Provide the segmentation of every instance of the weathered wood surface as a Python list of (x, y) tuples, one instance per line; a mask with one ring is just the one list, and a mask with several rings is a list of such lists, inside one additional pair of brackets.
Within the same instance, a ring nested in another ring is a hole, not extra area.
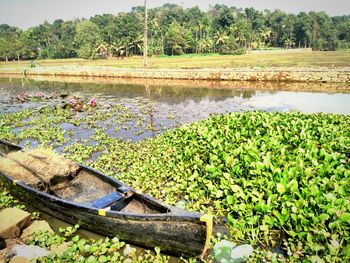
[[(198, 256), (202, 251), (204, 247), (206, 236), (206, 228), (205, 223), (200, 222), (200, 214), (190, 212), (170, 206), (164, 205), (154, 199), (143, 194), (134, 193), (138, 199), (141, 199), (150, 206), (160, 207), (159, 213), (151, 214), (136, 214), (119, 211), (105, 211), (105, 215), (100, 215), (99, 210), (88, 205), (68, 201), (41, 191), (29, 186), (22, 182), (16, 182), (10, 177), (4, 174), (0, 173), (0, 179), (10, 191), (13, 196), (30, 204), (35, 208), (62, 220), (72, 224), (79, 224), (84, 228), (96, 233), (107, 236), (117, 236), (121, 239), (141, 246), (150, 247), (159, 246), (161, 250), (169, 253), (178, 255), (183, 254), (191, 256)], [(114, 179), (104, 175), (88, 167), (80, 165), (81, 169), (91, 173), (109, 183), (114, 187), (128, 187), (131, 192), (135, 190)], [(22, 149), (17, 146), (12, 146), (0, 140), (0, 152), (5, 153), (12, 151)]]

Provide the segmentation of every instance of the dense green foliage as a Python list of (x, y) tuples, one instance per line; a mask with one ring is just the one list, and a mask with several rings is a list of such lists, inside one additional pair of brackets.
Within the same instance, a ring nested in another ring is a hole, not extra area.
[[(316, 262), (320, 258), (327, 262), (343, 262), (350, 259), (350, 179), (350, 116), (324, 114), (245, 112), (217, 116), (169, 131), (155, 138), (136, 143), (116, 139), (108, 136), (98, 123), (105, 115), (89, 119), (89, 126), (96, 131), (91, 137), (98, 144), (87, 146), (87, 140), (66, 146), (63, 150), (69, 158), (88, 164), (119, 179), (136, 188), (171, 204), (181, 201), (188, 209), (205, 212), (212, 206), (217, 217), (227, 216), (228, 220), (229, 239), (237, 243), (251, 243), (255, 248), (253, 259), (258, 260), (275, 258), (283, 261), (288, 257), (290, 261), (308, 260)], [(44, 144), (59, 145), (63, 143), (49, 136), (60, 130), (55, 128), (61, 122), (70, 122), (76, 125), (82, 125), (78, 120), (70, 117), (69, 111), (58, 109), (37, 112), (26, 111), (18, 113), (0, 115), (0, 121), (3, 125), (0, 131), (0, 138), (14, 141), (33, 138)], [(21, 132), (18, 136), (10, 130), (16, 127), (25, 125), (30, 122), (32, 132)], [(286, 255), (277, 257), (270, 249), (281, 249)], [(92, 152), (103, 152), (94, 160), (88, 160)], [(35, 127), (52, 127), (45, 134)], [(64, 134), (64, 130), (57, 134)]]
[[(275, 47), (285, 48), (298, 47), (311, 47), (315, 50), (330, 50), (350, 48), (350, 16), (329, 17), (325, 12), (314, 12), (294, 14), (289, 14), (279, 10), (261, 12), (253, 8), (239, 9), (222, 5), (216, 5), (205, 12), (196, 7), (185, 9), (174, 4), (166, 4), (161, 7), (150, 9), (148, 23), (149, 33), (149, 54), (153, 55), (193, 53), (203, 53), (218, 52), (224, 54), (241, 54), (247, 49)], [(24, 31), (4, 24), (0, 26), (0, 60), (47, 58), (64, 58), (79, 57), (83, 58), (138, 55), (143, 53), (143, 37), (144, 7), (136, 7), (127, 13), (120, 13), (115, 16), (110, 14), (97, 15), (87, 20), (77, 20), (69, 21), (57, 20), (51, 24), (47, 22)]]
[(253, 244), (268, 247), (282, 246), (289, 256), (295, 259), (317, 255), (329, 261), (340, 261), (349, 256), (350, 242), (350, 216), (349, 183), (350, 169), (349, 160), (350, 130), (349, 126), (350, 120), (348, 116), (317, 114), (316, 115), (249, 112), (251, 113), (235, 113), (224, 116), (218, 116), (177, 129), (157, 138), (153, 143), (157, 145), (145, 160), (137, 162), (124, 177), (130, 177), (142, 184), (142, 180), (137, 175), (147, 175), (147, 181), (157, 182), (163, 185), (161, 196), (168, 196), (169, 192), (175, 193), (178, 199), (183, 198), (189, 202), (188, 207), (197, 210), (203, 210), (212, 205), (219, 215), (227, 215), (231, 224), (230, 231), (232, 239), (239, 242), (250, 240)]

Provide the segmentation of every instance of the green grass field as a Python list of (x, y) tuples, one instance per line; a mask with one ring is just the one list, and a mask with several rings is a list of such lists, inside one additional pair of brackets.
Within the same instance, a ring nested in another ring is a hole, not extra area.
[[(148, 62), (149, 68), (224, 68), (247, 67), (290, 67), (335, 66), (339, 67), (350, 66), (350, 50), (325, 52), (319, 51), (282, 51), (254, 53), (250, 53), (242, 55), (229, 55), (209, 54), (201, 55), (195, 54), (175, 56), (149, 57)], [(88, 60), (82, 59), (68, 59), (46, 60), (37, 60), (37, 63), (45, 67), (52, 66), (111, 66), (119, 68), (143, 68), (143, 58), (134, 56), (122, 59), (113, 58), (109, 59)], [(22, 69), (30, 66), (30, 61), (23, 61), (17, 62), (0, 62), (0, 68)]]

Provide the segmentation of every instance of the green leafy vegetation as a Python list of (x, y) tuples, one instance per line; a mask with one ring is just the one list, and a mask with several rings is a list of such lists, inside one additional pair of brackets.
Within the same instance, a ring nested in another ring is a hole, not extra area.
[[(189, 210), (206, 212), (212, 207), (217, 218), (226, 217), (229, 234), (226, 238), (236, 244), (251, 244), (254, 248), (254, 253), (250, 258), (255, 261), (271, 260), (276, 261), (307, 261), (344, 262), (350, 259), (350, 189), (349, 185), (350, 167), (350, 116), (331, 114), (305, 114), (297, 112), (288, 113), (245, 112), (212, 116), (211, 118), (168, 131), (154, 138), (138, 142), (125, 141), (108, 136), (99, 125), (97, 120), (105, 118), (103, 114), (88, 119), (95, 132), (91, 137), (97, 144), (86, 147), (86, 141), (76, 142), (65, 147), (63, 142), (47, 141), (51, 145), (61, 144), (67, 157), (82, 162), (119, 179), (135, 188), (173, 205), (180, 201)], [(71, 118), (68, 111), (56, 115), (61, 119), (48, 118), (47, 114), (54, 114), (56, 109), (34, 113), (26, 112), (0, 115), (0, 122), (7, 123), (0, 133), (0, 138), (5, 139), (10, 131), (14, 143), (32, 137), (20, 136), (10, 130), (20, 123), (30, 122), (35, 131), (35, 119), (45, 124), (72, 121), (77, 125), (82, 125), (87, 119), (82, 118), (79, 123)], [(123, 115), (117, 125), (122, 126), (136, 116), (122, 106), (116, 106), (115, 111)], [(35, 135), (38, 141), (47, 142), (41, 139), (42, 132), (36, 130)], [(102, 153), (93, 160), (89, 159), (94, 151)], [(34, 120), (24, 119), (31, 115)]]
[[(148, 10), (148, 52), (151, 56), (174, 55), (200, 53), (243, 54), (248, 49), (265, 49), (271, 47), (287, 48), (306, 47), (316, 50), (327, 50), (346, 49), (350, 47), (350, 21), (349, 16), (336, 16), (332, 17), (323, 12), (314, 12), (294, 14), (289, 14), (280, 10), (268, 11), (260, 11), (250, 8), (241, 9), (224, 5), (217, 4), (205, 12), (196, 7), (184, 8), (175, 4), (168, 4)], [(58, 19), (51, 24), (46, 21), (41, 25), (24, 30), (4, 24), (0, 25), (0, 59), (4, 61), (13, 60), (38, 59), (87, 58), (103, 58), (115, 56), (123, 58), (127, 56), (139, 55), (143, 53), (143, 36), (144, 8), (139, 6), (126, 13), (97, 15), (87, 20), (76, 19), (72, 21), (65, 21)]]
[[(0, 184), (0, 209), (6, 208), (9, 207), (15, 207), (19, 209), (25, 210), (27, 209), (25, 205), (26, 204), (21, 203), (12, 196), (2, 184)], [(33, 212), (31, 218), (32, 218), (34, 219), (38, 217), (39, 213), (37, 212)]]
[(14, 204), (18, 202), (18, 201), (14, 199), (6, 189), (1, 185), (0, 186), (0, 209), (12, 206), (14, 206)]
[(160, 248), (155, 248), (155, 254), (149, 250), (143, 251), (143, 253), (136, 253), (136, 249), (131, 247), (118, 239), (116, 237), (112, 239), (107, 238), (103, 240), (91, 241), (76, 236), (71, 239), (69, 247), (65, 252), (59, 255), (53, 253), (46, 258), (42, 258), (39, 262), (87, 262), (91, 263), (106, 262), (122, 262), (126, 263), (141, 262), (155, 262), (164, 263), (169, 261), (170, 256), (160, 255)]
[(67, 238), (62, 237), (57, 234), (53, 232), (46, 231), (42, 231), (38, 230), (40, 231), (36, 231), (30, 235), (26, 243), (29, 245), (35, 245), (44, 248), (48, 248), (53, 245), (59, 245), (63, 243), (66, 239)]
[(66, 243), (66, 250), (61, 253), (52, 253), (47, 257), (39, 259), (39, 262), (118, 262), (157, 262), (162, 263), (168, 262), (170, 257), (165, 255), (161, 255), (159, 248), (155, 248), (154, 253), (148, 250), (136, 253), (137, 250), (124, 242), (115, 237), (113, 239), (107, 238), (95, 241), (82, 238), (78, 235), (73, 235), (79, 226), (77, 225), (73, 227), (60, 228), (60, 232), (64, 234), (63, 237), (56, 233), (51, 233), (47, 231), (36, 231), (30, 236), (26, 243), (30, 245), (36, 245), (48, 249), (62, 245)]

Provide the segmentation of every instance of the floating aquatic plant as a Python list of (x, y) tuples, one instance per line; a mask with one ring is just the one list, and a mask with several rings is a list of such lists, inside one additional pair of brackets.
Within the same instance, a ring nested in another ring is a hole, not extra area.
[[(65, 144), (61, 131), (51, 127), (59, 126), (59, 122), (70, 122), (80, 126), (89, 119), (90, 125), (95, 125), (94, 134), (88, 139), (95, 141), (96, 145), (88, 146), (88, 141), (78, 141), (65, 148), (67, 156), (114, 176), (137, 189), (145, 192), (170, 204), (175, 204), (181, 200), (186, 209), (204, 212), (213, 207), (217, 217), (227, 216), (229, 234), (228, 239), (237, 244), (249, 243), (254, 246), (253, 258), (259, 261), (268, 259), (297, 261), (304, 260), (309, 261), (344, 262), (350, 259), (350, 187), (349, 183), (350, 169), (350, 117), (336, 114), (319, 114), (250, 112), (219, 115), (166, 132), (154, 138), (135, 143), (108, 135), (99, 123), (117, 116), (116, 127), (127, 126), (130, 119), (134, 119), (139, 115), (123, 105), (115, 105), (111, 114), (74, 115), (69, 111), (55, 108), (0, 115), (0, 138), (16, 141), (34, 138), (43, 144)], [(18, 134), (11, 131), (20, 124), (21, 128), (30, 125), (32, 132), (22, 132)], [(93, 162), (88, 159), (96, 151), (102, 152)], [(144, 129), (150, 124), (145, 122)], [(281, 253), (274, 253), (278, 249)]]

